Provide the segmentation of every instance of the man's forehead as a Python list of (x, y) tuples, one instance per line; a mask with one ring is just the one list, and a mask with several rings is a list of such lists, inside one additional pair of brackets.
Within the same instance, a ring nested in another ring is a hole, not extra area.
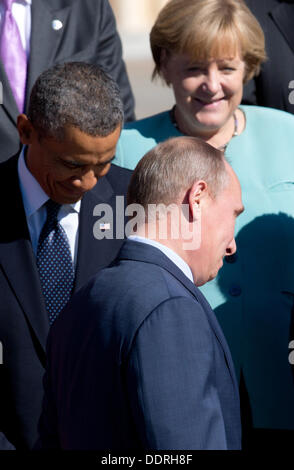
[(112, 132), (105, 136), (93, 136), (88, 134), (73, 126), (66, 126), (62, 131), (59, 136), (44, 136), (41, 143), (46, 145), (46, 146), (54, 148), (54, 147), (77, 151), (80, 150), (82, 154), (85, 151), (89, 150), (94, 152), (97, 151), (98, 153), (106, 151), (110, 149), (116, 145), (120, 135), (121, 127), (119, 126)]

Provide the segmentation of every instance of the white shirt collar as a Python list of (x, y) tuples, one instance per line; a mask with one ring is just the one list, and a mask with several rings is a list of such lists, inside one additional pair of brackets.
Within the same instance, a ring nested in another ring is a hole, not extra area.
[[(18, 160), (18, 173), (20, 185), (26, 217), (28, 218), (35, 213), (46, 203), (49, 198), (33, 175), (28, 169), (26, 165), (24, 154), (27, 147), (23, 147)], [(71, 207), (74, 211), (79, 212), (80, 210), (81, 201), (71, 204), (65, 204), (64, 206)]]
[(147, 238), (135, 235), (130, 235), (128, 239), (139, 242), (143, 243), (148, 244), (157, 248), (165, 254), (185, 275), (187, 277), (194, 283), (192, 272), (188, 264), (174, 251), (170, 248), (164, 245), (157, 241), (152, 240)]

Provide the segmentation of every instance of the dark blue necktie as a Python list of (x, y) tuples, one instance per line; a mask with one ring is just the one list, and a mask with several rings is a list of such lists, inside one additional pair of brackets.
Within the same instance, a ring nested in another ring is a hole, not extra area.
[(40, 234), (37, 251), (37, 263), (42, 290), (44, 296), (50, 324), (52, 324), (58, 315), (68, 302), (71, 296), (74, 282), (74, 271), (68, 238), (63, 228), (58, 222), (57, 215), (61, 205), (49, 199), (46, 204), (47, 214), (47, 219)]

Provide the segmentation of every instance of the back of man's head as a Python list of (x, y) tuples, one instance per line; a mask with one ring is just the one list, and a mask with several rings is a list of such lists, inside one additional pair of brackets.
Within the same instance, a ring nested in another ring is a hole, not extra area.
[(184, 191), (189, 190), (195, 181), (203, 180), (207, 183), (211, 196), (214, 197), (223, 189), (228, 182), (228, 176), (224, 162), (223, 153), (209, 145), (201, 139), (193, 137), (178, 137), (169, 139), (159, 144), (147, 153), (140, 161), (135, 169), (129, 186), (128, 197), (128, 204), (136, 203), (147, 209), (149, 204), (163, 204), (167, 205), (178, 202)]
[(152, 239), (170, 248), (182, 258), (190, 267), (195, 284), (199, 286), (214, 278), (222, 265), (224, 256), (233, 254), (236, 250), (234, 231), (236, 218), (243, 210), (240, 185), (237, 177), (230, 165), (226, 162), (223, 153), (200, 139), (192, 137), (177, 137), (161, 143), (146, 154), (136, 167), (129, 186), (128, 199), (129, 208), (137, 214), (130, 222), (130, 235), (136, 235)]
[(118, 126), (122, 126), (123, 120), (123, 106), (118, 87), (114, 80), (96, 65), (79, 62), (73, 62), (55, 66), (42, 73), (36, 81), (31, 93), (28, 114), (30, 121), (42, 136), (53, 137), (58, 140), (62, 140), (64, 127), (74, 126), (87, 135), (104, 137), (112, 133)]

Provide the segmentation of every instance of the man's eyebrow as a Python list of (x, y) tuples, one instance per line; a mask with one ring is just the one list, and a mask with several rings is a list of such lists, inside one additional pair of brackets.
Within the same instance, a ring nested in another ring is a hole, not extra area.
[[(88, 163), (76, 161), (77, 160), (70, 160), (62, 159), (65, 163), (70, 164), (77, 166), (87, 166), (88, 164)], [(114, 156), (107, 160), (102, 162), (97, 162), (96, 164), (97, 166), (101, 165), (105, 165), (111, 163), (115, 158), (115, 154)]]
[(114, 156), (109, 159), (109, 160), (98, 163), (97, 165), (102, 164), (100, 165), (104, 165), (110, 163), (115, 159), (115, 154)]

